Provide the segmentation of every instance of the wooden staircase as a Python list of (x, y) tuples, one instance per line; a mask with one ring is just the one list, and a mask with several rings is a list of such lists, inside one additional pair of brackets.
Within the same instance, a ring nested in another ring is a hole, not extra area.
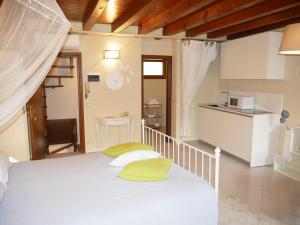
[[(57, 64), (53, 64), (51, 69), (46, 77), (46, 79), (57, 79), (57, 84), (53, 85), (44, 85), (44, 88), (57, 88), (64, 87), (62, 83), (62, 79), (67, 79), (74, 78), (74, 76), (73, 69), (75, 68), (73, 58), (72, 56), (68, 57), (67, 56), (68, 62), (68, 64), (59, 64), (62, 61), (58, 61), (60, 57), (58, 55), (56, 63), (59, 63)], [(64, 74), (52, 74), (53, 70), (53, 69), (57, 69), (58, 73), (60, 69), (63, 69), (65, 73), (67, 70), (67, 74), (63, 73)], [(66, 57), (63, 58), (66, 59)], [(48, 81), (44, 82), (47, 83), (47, 82)]]

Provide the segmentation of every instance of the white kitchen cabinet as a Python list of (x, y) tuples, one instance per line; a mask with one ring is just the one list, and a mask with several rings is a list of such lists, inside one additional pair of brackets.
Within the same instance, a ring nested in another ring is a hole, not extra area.
[(220, 78), (223, 79), (284, 79), (284, 72), (285, 56), (278, 55), (278, 51), (282, 36), (282, 32), (267, 32), (259, 34), (221, 43), (220, 71)]
[(226, 111), (203, 107), (199, 107), (198, 123), (199, 127), (199, 138), (204, 141), (210, 144), (220, 148), (225, 151), (250, 163), (250, 167), (269, 165), (273, 163), (274, 155), (277, 149), (280, 129), (279, 120), (279, 114), (265, 114), (249, 115), (233, 113)]

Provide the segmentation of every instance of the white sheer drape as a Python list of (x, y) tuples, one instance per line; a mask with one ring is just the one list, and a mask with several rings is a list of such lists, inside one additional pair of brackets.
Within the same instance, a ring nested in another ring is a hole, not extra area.
[(22, 108), (34, 93), (46, 76), (60, 49), (63, 44), (68, 32), (70, 28), (70, 24), (59, 7), (55, 0), (4, 0), (0, 10), (0, 127), (11, 118)]
[(190, 107), (193, 99), (205, 76), (209, 66), (211, 62), (215, 60), (217, 54), (216, 47), (216, 43), (212, 43), (199, 41), (182, 41), (182, 73), (181, 96), (181, 138), (189, 137), (191, 132), (190, 119)]

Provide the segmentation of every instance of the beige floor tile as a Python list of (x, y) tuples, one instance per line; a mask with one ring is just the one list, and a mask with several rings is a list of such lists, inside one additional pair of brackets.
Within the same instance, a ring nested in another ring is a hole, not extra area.
[[(240, 225), (278, 225), (300, 225), (300, 183), (275, 172), (271, 166), (260, 167), (256, 168), (251, 168), (242, 162), (222, 153), (220, 163), (220, 218), (219, 216), (220, 225), (228, 225), (244, 223)], [(233, 203), (229, 201), (233, 201), (235, 206), (236, 207), (241, 209), (241, 214), (238, 213), (231, 215), (236, 217), (229, 217), (223, 213), (227, 205)], [(213, 148), (204, 143), (197, 141), (190, 142), (190, 144), (205, 150), (213, 152)]]
[(295, 223), (296, 225), (300, 225), (300, 217), (297, 217), (296, 215), (295, 219)]
[(283, 214), (288, 214), (292, 215), (292, 207), (289, 201), (280, 201), (277, 199), (264, 197), (262, 200), (262, 212), (263, 212), (275, 218), (280, 218), (280, 215)]

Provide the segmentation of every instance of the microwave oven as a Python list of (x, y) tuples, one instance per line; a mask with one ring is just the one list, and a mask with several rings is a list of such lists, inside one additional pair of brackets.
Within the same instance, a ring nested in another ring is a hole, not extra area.
[(228, 106), (233, 108), (242, 109), (250, 109), (248, 110), (254, 109), (254, 97), (252, 96), (229, 96), (228, 102)]

